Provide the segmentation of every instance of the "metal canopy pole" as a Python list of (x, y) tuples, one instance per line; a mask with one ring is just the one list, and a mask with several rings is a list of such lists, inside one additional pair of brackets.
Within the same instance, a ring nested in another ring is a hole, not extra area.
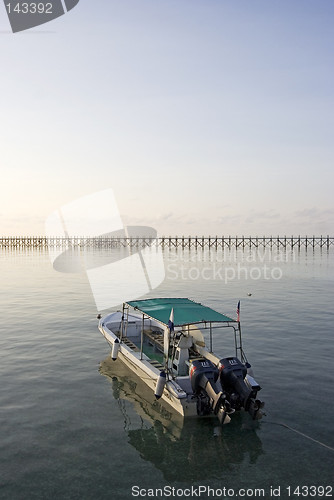
[(238, 346), (237, 339), (237, 333), (235, 328), (235, 334), (236, 352), (236, 358), (238, 355), (238, 349), (240, 352), (241, 361), (245, 363), (247, 360), (246, 356), (243, 350), (242, 343), (241, 326), (239, 320), (238, 324), (238, 328), (237, 328), (239, 335), (239, 344)]
[(129, 318), (129, 306), (127, 306), (126, 311), (126, 316), (125, 331), (124, 336), (127, 337), (128, 321), (129, 321), (128, 316)]
[(211, 354), (213, 350), (212, 339), (212, 322), (210, 322), (210, 350)]
[(140, 354), (140, 358), (142, 361), (143, 357), (142, 359), (143, 349), (143, 345), (144, 329), (144, 313), (143, 313), (142, 317), (142, 321), (141, 338)]
[(121, 342), (123, 337), (124, 323), (124, 312), (125, 304), (123, 303), (122, 309), (122, 313), (121, 328), (120, 336), (120, 340)]
[(169, 379), (169, 369), (168, 362), (169, 364), (170, 346), (170, 342), (171, 338), (169, 326), (165, 325), (164, 332), (164, 352), (165, 370), (168, 381)]

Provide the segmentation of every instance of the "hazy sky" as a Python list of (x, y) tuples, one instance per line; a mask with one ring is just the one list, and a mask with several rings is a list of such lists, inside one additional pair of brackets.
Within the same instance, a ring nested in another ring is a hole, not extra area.
[(334, 0), (81, 0), (72, 11), (52, 22), (28, 31), (12, 35), (4, 6), (0, 4), (0, 102), (0, 163), (1, 167), (0, 198), (0, 235), (44, 234), (44, 220), (57, 208), (78, 198), (106, 188), (113, 188), (124, 223), (132, 225), (152, 225), (163, 235), (207, 235), (334, 234), (334, 147), (333, 142), (334, 101)]

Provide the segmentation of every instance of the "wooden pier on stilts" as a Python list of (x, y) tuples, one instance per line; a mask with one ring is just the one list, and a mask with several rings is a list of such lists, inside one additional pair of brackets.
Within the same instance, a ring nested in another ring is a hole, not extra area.
[(41, 249), (46, 248), (120, 248), (124, 247), (137, 248), (142, 248), (154, 245), (162, 248), (201, 249), (210, 248), (208, 249), (255, 248), (275, 248), (284, 249), (288, 248), (293, 249), (313, 249), (317, 248), (329, 250), (334, 244), (334, 237), (328, 236), (265, 236), (261, 237), (257, 236), (210, 236), (168, 237), (164, 236), (155, 238), (141, 237), (109, 237), (105, 236), (95, 237), (81, 237), (75, 236), (71, 237), (19, 236), (0, 237), (0, 248), (18, 249), (31, 248)]

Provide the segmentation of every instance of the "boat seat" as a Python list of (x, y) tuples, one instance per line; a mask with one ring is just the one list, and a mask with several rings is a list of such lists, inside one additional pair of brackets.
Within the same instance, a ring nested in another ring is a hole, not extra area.
[(164, 344), (164, 342), (162, 334), (160, 332), (149, 330), (144, 330), (144, 333), (146, 337), (150, 339), (153, 344), (155, 344), (159, 346), (161, 348), (163, 348)]
[(163, 371), (164, 369), (163, 365), (158, 361), (156, 360), (151, 360), (149, 361), (151, 365), (158, 369), (158, 370)]
[(139, 351), (139, 348), (131, 341), (127, 338), (125, 337), (124, 339), (123, 337), (121, 342), (122, 342), (132, 349), (134, 351)]

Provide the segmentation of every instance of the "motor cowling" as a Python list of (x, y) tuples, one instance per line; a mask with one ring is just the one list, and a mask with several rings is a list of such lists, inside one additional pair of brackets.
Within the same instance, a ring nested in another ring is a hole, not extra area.
[(219, 363), (219, 377), (223, 391), (227, 394), (228, 400), (232, 407), (237, 410), (244, 408), (255, 419), (261, 418), (261, 412), (258, 410), (263, 406), (262, 402), (256, 399), (257, 393), (261, 388), (253, 378), (247, 374), (247, 366), (241, 362), (237, 357), (230, 357), (228, 358), (223, 358)]
[(194, 360), (191, 367), (190, 372), (190, 376), (192, 388), (193, 392), (195, 393), (199, 392), (200, 388), (205, 389), (205, 385), (207, 382), (214, 383), (218, 380), (219, 372), (217, 368), (213, 363), (208, 360)]
[[(199, 415), (207, 415), (212, 412), (220, 418), (220, 410), (224, 410), (224, 398), (223, 394), (216, 386), (216, 381), (218, 380), (219, 372), (217, 367), (213, 363), (208, 360), (202, 359), (204, 360), (193, 360), (190, 372), (190, 378), (193, 392), (197, 395), (197, 411)], [(226, 415), (221, 414), (221, 419), (223, 424)]]

